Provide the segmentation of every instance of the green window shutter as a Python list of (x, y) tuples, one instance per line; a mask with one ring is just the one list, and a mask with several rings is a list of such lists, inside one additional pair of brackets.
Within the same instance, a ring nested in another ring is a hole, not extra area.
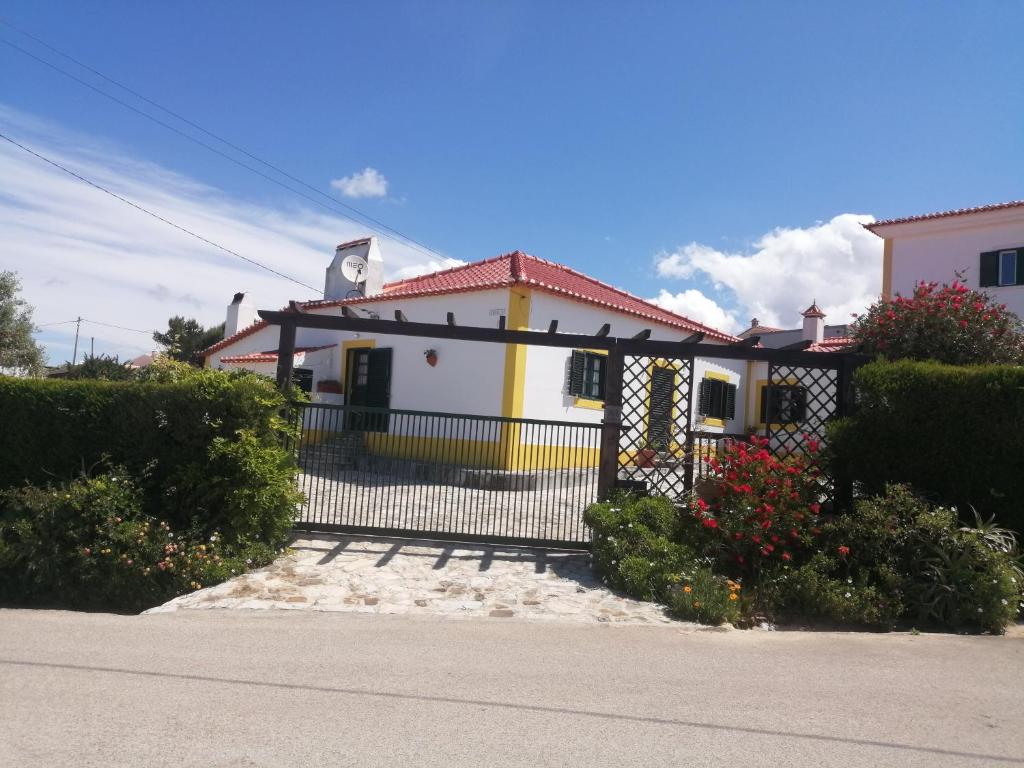
[(735, 403), (737, 390), (737, 386), (733, 384), (727, 384), (725, 388), (725, 408), (724, 419), (735, 419)]
[(573, 351), (571, 357), (568, 388), (569, 394), (578, 396), (583, 394), (584, 380), (586, 357), (585, 353), (578, 351)]
[(699, 404), (698, 408), (699, 414), (704, 415), (709, 414), (711, 407), (711, 381), (704, 379), (700, 382), (699, 391)]
[(1024, 285), (1024, 247), (1017, 249), (1016, 264), (1016, 285)]
[(794, 387), (793, 402), (793, 413), (792, 415), (793, 423), (800, 423), (804, 421), (806, 417), (806, 413), (807, 393), (805, 388), (801, 387)]
[[(986, 287), (997, 286), (999, 279), (999, 251), (989, 251), (980, 254), (980, 270), (979, 287)], [(1018, 250), (1018, 262), (1020, 258), (1020, 253)]]
[(595, 356), (597, 369), (597, 377), (598, 399), (604, 400), (605, 390), (606, 358), (602, 356)]

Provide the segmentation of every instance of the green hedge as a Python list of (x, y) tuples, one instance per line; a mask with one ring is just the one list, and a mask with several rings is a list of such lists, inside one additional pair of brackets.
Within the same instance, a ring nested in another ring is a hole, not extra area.
[(926, 362), (879, 362), (863, 366), (856, 374), (858, 405), (856, 415), (833, 424), (830, 442), (835, 457), (848, 465), (855, 479), (866, 493), (882, 493), (887, 483), (908, 483), (918, 492), (939, 503), (957, 506), (966, 519), (970, 519), (969, 505), (986, 517), (993, 515), (1005, 526), (1024, 533), (1024, 366), (952, 366)]
[(269, 380), (252, 374), (197, 370), (170, 383), (42, 380), (0, 378), (0, 411), (4, 426), (0, 433), (0, 488), (63, 483), (106, 464), (119, 464), (139, 480), (147, 513), (167, 522), (177, 530), (220, 531), (232, 542), (258, 541), (274, 545), (287, 534), (299, 496), (294, 489), (294, 461), (280, 444), (287, 425), (279, 415), (286, 401)]

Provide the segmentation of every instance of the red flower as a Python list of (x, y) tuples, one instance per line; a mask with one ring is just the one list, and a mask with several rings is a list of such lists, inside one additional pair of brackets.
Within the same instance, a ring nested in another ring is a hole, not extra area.
[(707, 528), (714, 529), (718, 527), (718, 522), (713, 518), (707, 517), (702, 520), (702, 525)]
[(708, 503), (704, 499), (698, 498), (696, 503), (700, 510), (704, 511), (708, 509), (709, 507)]
[(820, 504), (815, 502), (808, 506), (813, 515), (818, 515), (820, 512)]
[(850, 554), (850, 548), (844, 545), (839, 545), (838, 550), (840, 556), (845, 557)]
[(790, 561), (792, 559), (790, 553), (786, 552), (783, 552), (781, 558), (786, 561)]
[(738, 541), (743, 539), (744, 537), (744, 533), (739, 531), (734, 534), (734, 539)]

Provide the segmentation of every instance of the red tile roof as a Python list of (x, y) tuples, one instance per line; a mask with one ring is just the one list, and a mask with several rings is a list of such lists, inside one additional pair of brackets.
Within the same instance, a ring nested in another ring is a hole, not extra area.
[(867, 229), (871, 231), (878, 227), (889, 225), (906, 223), (978, 213), (1020, 207), (1024, 207), (1024, 200), (1018, 200), (1001, 203), (967, 208), (957, 209), (920, 215), (882, 220), (862, 225)]
[(806, 351), (817, 352), (834, 352), (845, 351), (856, 343), (852, 337), (830, 337), (809, 346)]
[[(227, 356), (221, 357), (221, 362), (226, 363), (255, 362), (276, 362), (278, 358), (278, 350), (270, 350), (270, 351), (251, 353), (241, 355)], [(318, 351), (335, 347), (336, 345), (330, 344), (314, 347), (296, 347), (295, 353), (302, 353)]]
[[(380, 294), (341, 300), (316, 300), (300, 304), (303, 309), (324, 308), (403, 298), (423, 297), (501, 288), (520, 285), (562, 296), (585, 303), (603, 307), (694, 333), (701, 332), (711, 339), (733, 342), (736, 337), (662, 308), (652, 303), (562, 265), (517, 251), (485, 260), (385, 284)], [(266, 323), (261, 321), (203, 351), (204, 356), (208, 356), (265, 327)]]

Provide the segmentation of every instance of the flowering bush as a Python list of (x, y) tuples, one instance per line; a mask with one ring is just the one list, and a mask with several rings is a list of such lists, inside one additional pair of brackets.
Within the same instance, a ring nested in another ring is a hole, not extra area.
[(810, 546), (820, 531), (818, 519), (821, 512), (822, 473), (818, 463), (819, 443), (811, 438), (804, 441), (804, 453), (792, 453), (779, 459), (767, 449), (769, 439), (751, 436), (748, 442), (738, 441), (727, 445), (719, 457), (709, 462), (717, 479), (716, 491), (709, 499), (695, 498), (690, 506), (690, 533), (695, 540), (700, 541), (705, 552), (717, 558), (723, 572), (750, 577), (757, 576), (763, 569), (794, 562)]
[(46, 489), (30, 486), (0, 493), (0, 601), (22, 604), (46, 604), (65, 607), (131, 611), (144, 609), (183, 593), (221, 582), (232, 575), (269, 562), (275, 553), (267, 545), (237, 547), (225, 544), (217, 532), (202, 537), (194, 532), (181, 532), (143, 513), (143, 493), (122, 468)]
[(922, 281), (915, 288), (912, 296), (879, 301), (855, 321), (852, 334), (866, 353), (893, 359), (933, 360), (955, 365), (987, 363), (1018, 363), (1024, 360), (1024, 339), (1019, 318), (1007, 309), (1005, 304), (997, 304), (985, 293), (974, 291), (957, 281), (949, 285)]
[(1022, 586), (1006, 546), (993, 546), (980, 529), (958, 527), (955, 510), (932, 506), (914, 496), (906, 486), (890, 486), (883, 496), (860, 500), (853, 511), (823, 525), (819, 553), (805, 566), (782, 573), (769, 587), (771, 602), (781, 615), (823, 616), (835, 620), (888, 626), (898, 620), (948, 628), (971, 627), (999, 632), (1017, 616)]
[(744, 607), (741, 583), (718, 574), (706, 566), (689, 569), (672, 575), (666, 602), (672, 614), (681, 619), (716, 625), (726, 622), (737, 624), (742, 615)]

